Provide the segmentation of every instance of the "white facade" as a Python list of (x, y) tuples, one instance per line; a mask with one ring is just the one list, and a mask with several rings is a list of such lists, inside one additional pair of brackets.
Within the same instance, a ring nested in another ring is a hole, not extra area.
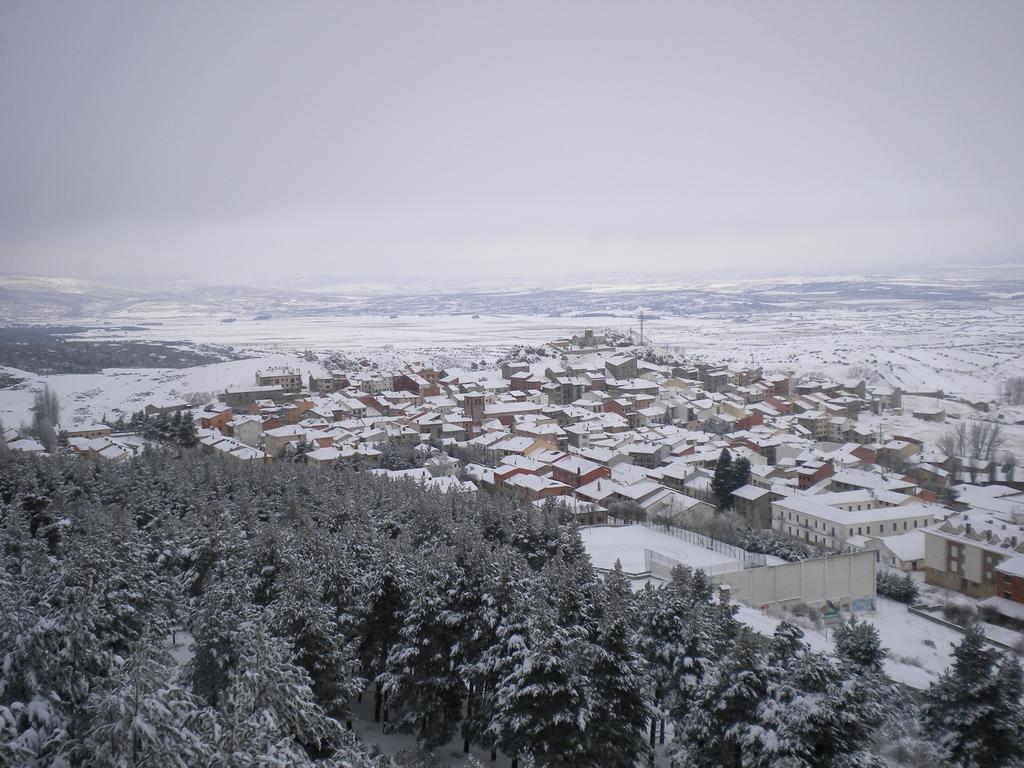
[(913, 503), (901, 506), (872, 506), (865, 503), (859, 504), (865, 508), (857, 509), (858, 504), (846, 504), (854, 509), (842, 509), (818, 501), (812, 496), (790, 496), (772, 503), (772, 528), (803, 540), (807, 543), (839, 549), (847, 549), (846, 540), (853, 536), (889, 536), (905, 533), (932, 525), (940, 508), (925, 504)]

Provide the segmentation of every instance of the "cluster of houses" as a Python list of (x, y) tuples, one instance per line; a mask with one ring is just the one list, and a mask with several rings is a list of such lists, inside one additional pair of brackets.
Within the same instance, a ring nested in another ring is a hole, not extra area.
[(251, 386), (231, 388), (200, 414), (203, 444), (237, 458), (268, 460), (304, 449), (307, 463), (325, 465), (354, 461), (372, 470), (390, 450), (406, 448), (419, 458), (415, 470), (373, 470), (396, 477), (406, 476), (467, 492), (486, 489), (540, 505), (552, 497), (566, 504), (583, 524), (598, 524), (627, 515), (683, 526), (714, 517), (723, 505), (712, 493), (712, 475), (723, 448), (751, 463), (750, 481), (734, 491), (727, 505), (744, 526), (773, 530), (827, 550), (874, 550), (880, 563), (904, 570), (923, 570), (927, 581), (1003, 604), (1024, 599), (1013, 587), (1024, 578), (1000, 571), (1001, 564), (1012, 570), (1024, 554), (1024, 494), (1020, 485), (958, 485), (957, 462), (908, 435), (881, 435), (858, 417), (901, 407), (901, 392), (863, 382), (802, 381), (784, 373), (709, 365), (667, 366), (649, 362), (588, 332), (552, 343), (554, 363), (505, 363), (499, 375), (452, 373), (419, 365), (400, 371), (334, 371), (305, 381), (291, 369), (260, 372)]
[[(101, 423), (88, 423), (67, 428), (61, 432), (61, 443), (75, 454), (90, 460), (100, 458), (116, 461), (127, 460), (141, 453), (146, 442), (135, 434), (115, 434), (113, 429), (109, 425)], [(42, 443), (34, 437), (20, 434), (17, 430), (9, 429), (4, 432), (4, 439), (9, 450), (41, 454), (46, 452)]]
[[(927, 581), (991, 600), (994, 607), (1024, 620), (1024, 487), (1020, 484), (959, 484), (958, 463), (908, 435), (882, 435), (859, 417), (901, 407), (901, 391), (857, 381), (800, 380), (790, 374), (707, 364), (663, 365), (646, 361), (638, 348), (623, 348), (589, 331), (551, 344), (548, 363), (505, 363), (499, 371), (449, 372), (421, 364), (390, 372), (365, 367), (305, 377), (291, 368), (258, 371), (252, 384), (229, 387), (214, 402), (194, 411), (203, 449), (241, 461), (268, 461), (300, 455), (306, 463), (326, 467), (344, 462), (394, 477), (408, 477), (455, 492), (476, 493), (482, 488), (540, 505), (552, 498), (562, 501), (583, 525), (633, 517), (684, 526), (714, 518), (725, 506), (743, 527), (773, 530), (819, 547), (846, 552), (874, 550), (880, 563), (905, 570), (923, 570)], [(751, 478), (724, 504), (712, 493), (713, 470), (724, 449), (751, 462)], [(115, 458), (137, 449), (110, 435), (101, 424), (68, 437), (80, 453)], [(414, 469), (393, 469), (393, 456), (410, 458)]]

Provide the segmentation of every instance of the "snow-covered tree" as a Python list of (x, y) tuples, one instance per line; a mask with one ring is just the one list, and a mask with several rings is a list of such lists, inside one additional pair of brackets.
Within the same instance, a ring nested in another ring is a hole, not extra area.
[[(410, 579), (406, 568), (399, 555), (393, 553), (381, 554), (381, 560), (369, 576), (364, 594), (365, 613), (363, 620), (363, 630), (358, 654), (362, 678), (375, 680), (385, 671), (391, 646), (400, 640), (404, 612), (407, 605)], [(375, 721), (380, 721), (383, 702), (382, 683), (377, 681), (375, 693)]]
[(605, 579), (596, 630), (587, 653), (589, 657), (588, 677), (593, 690), (593, 725), (587, 738), (588, 754), (577, 764), (596, 766), (632, 766), (647, 759), (649, 751), (643, 728), (653, 713), (652, 698), (652, 683), (646, 663), (638, 649), (638, 617), (630, 584), (617, 560), (614, 568)]
[[(818, 766), (822, 768), (882, 768), (885, 763), (871, 752), (874, 733), (887, 717), (884, 692), (879, 690), (877, 678), (854, 673), (836, 658), (798, 648), (797, 655), (780, 658), (777, 664), (768, 668), (769, 678), (767, 694), (758, 709), (756, 722), (745, 731), (742, 740), (744, 765), (753, 768), (776, 768), (780, 766)], [(780, 644), (780, 649), (793, 646)]]
[(859, 619), (854, 615), (837, 627), (834, 636), (836, 652), (842, 658), (865, 670), (880, 671), (888, 652), (882, 647), (877, 628), (872, 624)]
[(293, 661), (291, 650), (285, 640), (272, 636), (265, 617), (255, 621), (245, 621), (238, 627), (239, 651), (237, 663), (231, 671), (217, 714), (212, 740), (213, 753), (210, 766), (312, 766), (305, 747), (321, 748), (331, 743), (341, 731), (340, 724), (327, 716), (316, 700), (308, 674)]
[(223, 692), (238, 661), (241, 641), (238, 635), (239, 622), (252, 622), (257, 617), (257, 609), (250, 601), (251, 592), (237, 573), (229, 573), (209, 586), (197, 603), (189, 625), (194, 639), (194, 654), (188, 669), (193, 691), (215, 707), (220, 706)]
[(499, 629), (500, 676), (495, 693), (496, 706), (490, 730), (500, 748), (512, 757), (529, 756), (537, 766), (561, 766), (575, 763), (576, 756), (587, 754), (590, 729), (600, 726), (593, 719), (593, 692), (581, 666), (585, 649), (579, 629), (559, 626), (555, 612), (542, 595), (533, 594), (528, 615), (509, 622)]
[(713, 600), (713, 586), (704, 572), (677, 565), (673, 570), (671, 581), (663, 587), (646, 593), (642, 602), (643, 626), (641, 633), (641, 648), (650, 665), (655, 682), (655, 697), (657, 705), (678, 723), (684, 720), (709, 668), (727, 650), (738, 630), (738, 624), (734, 617), (735, 607)]
[(32, 409), (33, 414), (30, 432), (37, 438), (47, 451), (53, 451), (56, 447), (56, 428), (59, 422), (60, 408), (59, 397), (47, 385), (35, 394)]
[(41, 556), (16, 575), (0, 568), (0, 649), (4, 650), (0, 672), (0, 755), (14, 765), (41, 766), (79, 759), (80, 742), (89, 725), (88, 701), (92, 693), (116, 670), (116, 657), (102, 633), (106, 623), (99, 595), (73, 582), (64, 584), (65, 570), (52, 571)]
[(195, 423), (187, 411), (182, 417), (175, 436), (176, 440), (182, 447), (189, 448), (195, 447), (198, 443), (198, 435)]
[(744, 629), (738, 636), (732, 648), (709, 672), (705, 682), (696, 695), (694, 703), (687, 716), (678, 726), (675, 738), (677, 745), (677, 756), (685, 765), (697, 768), (741, 768), (745, 765), (744, 756), (745, 746), (758, 722), (759, 709), (767, 694), (770, 679), (761, 645), (748, 630)]
[(430, 553), (418, 572), (403, 615), (403, 625), (389, 652), (384, 673), (378, 677), (389, 709), (395, 704), (401, 707), (396, 725), (416, 731), (420, 743), (427, 748), (445, 745), (455, 734), (461, 719), (466, 690), (455, 661), (453, 651), (460, 640), (459, 631), (464, 621), (456, 603), (460, 575), (447, 550), (437, 553)]
[(170, 659), (159, 652), (155, 642), (143, 643), (112, 677), (105, 689), (93, 697), (89, 704), (92, 726), (84, 737), (87, 764), (115, 768), (141, 768), (149, 765), (172, 766), (183, 768), (206, 763), (210, 760), (207, 727), (214, 714), (176, 681)]
[(321, 599), (322, 587), (314, 574), (300, 572), (289, 575), (284, 581), (280, 592), (268, 608), (269, 626), (275, 635), (287, 639), (293, 646), (295, 661), (310, 677), (312, 688), (318, 702), (330, 715), (351, 721), (350, 700), (362, 690), (364, 681), (355, 675), (354, 649), (345, 634), (345, 628), (332, 607)]
[(512, 652), (518, 650), (518, 644), (525, 644), (527, 632), (523, 599), (531, 590), (531, 574), (524, 558), (516, 552), (505, 550), (489, 561), (481, 582), (481, 598), (470, 619), (472, 629), (464, 634), (462, 643), (467, 646), (459, 649), (461, 676), (468, 689), (467, 715), (461, 728), (465, 747), (474, 742), (496, 751), (496, 735), (492, 727), (499, 703), (497, 697), (499, 684), (509, 672)]
[(986, 645), (984, 632), (980, 624), (967, 627), (964, 638), (955, 649), (953, 664), (927, 692), (922, 718), (925, 731), (944, 751), (949, 764), (963, 768), (1017, 766), (1024, 762), (1024, 749), (1021, 738), (1024, 727), (1024, 705), (1021, 701), (1024, 689), (1019, 662), (1011, 656), (1003, 655)]

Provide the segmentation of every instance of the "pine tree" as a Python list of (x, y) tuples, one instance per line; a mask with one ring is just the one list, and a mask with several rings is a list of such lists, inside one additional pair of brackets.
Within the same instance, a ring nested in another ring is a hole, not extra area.
[[(823, 654), (799, 650), (797, 655), (781, 659), (778, 665), (769, 667), (769, 682), (766, 696), (758, 708), (756, 722), (742, 736), (744, 766), (751, 768), (776, 768), (781, 765), (845, 768), (852, 766), (867, 768), (881, 768), (885, 764), (871, 752), (873, 736), (888, 715), (884, 702), (884, 691), (879, 691), (877, 678), (850, 672), (847, 666)], [(783, 642), (782, 648), (793, 647)]]
[(511, 647), (519, 637), (523, 643), (527, 632), (523, 599), (531, 590), (531, 575), (524, 557), (507, 549), (500, 550), (489, 563), (481, 583), (481, 598), (470, 620), (471, 631), (464, 640), (468, 645), (458, 653), (462, 657), (460, 672), (469, 690), (468, 710), (462, 729), (465, 745), (476, 743), (491, 749), (493, 755), (496, 749), (496, 735), (492, 728), (498, 707), (497, 694), (500, 682), (509, 671)]
[(143, 431), (146, 424), (146, 420), (144, 411), (140, 410), (132, 413), (128, 423), (130, 429), (137, 431)]
[(209, 762), (210, 750), (206, 738), (206, 725), (213, 713), (203, 708), (202, 703), (174, 681), (170, 659), (158, 651), (154, 639), (141, 645), (114, 676), (103, 692), (96, 695), (89, 705), (93, 725), (84, 738), (88, 754), (86, 761), (89, 765), (114, 767), (156, 765), (184, 768)]
[(982, 766), (996, 768), (1019, 765), (1022, 760), (1020, 729), (1024, 719), (1021, 697), (1024, 692), (1019, 664), (985, 645), (984, 630), (976, 624), (967, 628), (963, 639), (954, 651), (954, 663), (927, 692), (922, 717), (925, 732), (944, 749), (950, 764), (967, 768)]
[(239, 622), (253, 622), (256, 617), (256, 610), (250, 601), (251, 592), (238, 573), (228, 573), (208, 586), (195, 608), (189, 625), (194, 638), (193, 655), (188, 670), (194, 692), (215, 707), (220, 705), (224, 691), (238, 662), (241, 641), (238, 635)]
[(751, 475), (751, 464), (749, 459), (745, 456), (741, 456), (732, 463), (729, 487), (730, 493), (749, 483)]
[(299, 572), (290, 575), (284, 582), (280, 591), (268, 608), (268, 625), (276, 636), (287, 639), (293, 647), (295, 663), (302, 667), (310, 677), (312, 689), (318, 703), (332, 716), (351, 721), (350, 699), (362, 691), (364, 681), (354, 675), (354, 651), (333, 608), (320, 599), (321, 588), (316, 577), (311, 574)]
[(852, 615), (848, 621), (843, 623), (836, 628), (834, 636), (836, 652), (842, 658), (854, 664), (863, 670), (880, 672), (888, 652), (882, 647), (877, 628), (872, 624), (858, 619), (856, 615)]
[(782, 621), (776, 628), (769, 649), (769, 661), (772, 665), (784, 666), (809, 650), (809, 646), (804, 639), (804, 633), (798, 626), (788, 621)]
[(176, 434), (176, 440), (182, 447), (189, 448), (195, 447), (198, 443), (198, 436), (196, 426), (194, 421), (189, 414), (185, 413), (182, 418)]
[(148, 437), (163, 442), (167, 442), (170, 429), (168, 418), (165, 412), (159, 411), (153, 418), (149, 420)]
[(621, 564), (617, 560), (614, 569), (606, 576), (601, 600), (602, 614), (598, 620), (596, 632), (589, 650), (590, 664), (588, 676), (594, 691), (593, 718), (594, 725), (588, 737), (588, 753), (579, 760), (578, 765), (629, 767), (648, 760), (650, 752), (644, 732), (644, 726), (653, 713), (652, 682), (645, 661), (638, 651), (637, 612), (630, 583), (622, 571)]
[(671, 581), (659, 590), (654, 590), (643, 599), (646, 607), (641, 647), (654, 675), (656, 703), (677, 723), (684, 720), (709, 668), (726, 650), (738, 631), (734, 606), (712, 601), (713, 586), (703, 571), (677, 566), (673, 571)]
[(237, 664), (230, 674), (218, 712), (217, 726), (213, 738), (214, 755), (210, 764), (214, 766), (312, 766), (305, 747), (322, 748), (337, 738), (341, 730), (340, 725), (326, 715), (315, 699), (308, 674), (294, 662), (287, 642), (272, 635), (265, 619), (242, 622), (238, 629), (239, 651)]
[(454, 603), (459, 576), (447, 550), (427, 555), (412, 589), (397, 642), (390, 646), (385, 673), (378, 677), (388, 706), (401, 705), (397, 726), (414, 730), (421, 745), (431, 748), (447, 744), (455, 734), (462, 714), (465, 687), (453, 662), (453, 651), (460, 639), (457, 631), (463, 620)]
[(732, 457), (727, 447), (723, 448), (715, 467), (714, 473), (711, 484), (712, 491), (717, 500), (720, 510), (728, 507), (730, 502), (731, 486), (733, 478)]
[[(365, 614), (363, 618), (363, 630), (358, 655), (362, 677), (374, 680), (385, 671), (391, 646), (400, 640), (404, 612), (408, 601), (409, 579), (404, 566), (395, 554), (381, 554), (382, 561), (376, 564), (376, 569), (370, 575), (365, 592)], [(383, 702), (382, 693), (382, 683), (376, 682), (374, 720), (380, 722)]]
[(316, 449), (315, 446), (307, 440), (305, 438), (295, 446), (294, 453), (291, 457), (291, 460), (296, 463), (306, 463), (306, 455)]
[(37, 544), (22, 561), (18, 572), (0, 568), (0, 648), (4, 649), (3, 663), (0, 667), (0, 756), (13, 765), (45, 765), (81, 762), (81, 740), (89, 725), (88, 701), (95, 690), (116, 670), (116, 658), (101, 632), (105, 616), (98, 594), (69, 577), (67, 566), (59, 562), (55, 570)]
[(576, 757), (588, 752), (589, 729), (598, 726), (593, 721), (593, 692), (580, 667), (583, 647), (578, 629), (558, 626), (554, 609), (546, 603), (544, 596), (534, 593), (531, 608), (525, 621), (507, 623), (499, 633), (502, 661), (499, 667), (502, 673), (495, 694), (496, 708), (490, 728), (499, 747), (512, 757), (529, 756), (538, 767), (574, 764)]
[(705, 684), (696, 695), (694, 705), (680, 725), (675, 737), (678, 747), (677, 754), (686, 765), (696, 768), (741, 768), (744, 764), (744, 746), (758, 722), (759, 709), (767, 694), (770, 677), (760, 645), (751, 632), (745, 628), (737, 638), (732, 648), (709, 672)]
[(986, 731), (987, 756), (995, 761), (992, 765), (1024, 765), (1024, 746), (1021, 742), (1021, 734), (1024, 734), (1024, 672), (1017, 657), (1004, 652), (996, 672), (997, 710)]
[(64, 561), (63, 592), (55, 598), (59, 601), (81, 589), (95, 596), (99, 601), (100, 615), (96, 629), (109, 649), (120, 656), (127, 656), (138, 641), (148, 632), (161, 633), (167, 626), (164, 595), (161, 589), (165, 584), (159, 575), (155, 564), (146, 558), (146, 547), (129, 513), (121, 509), (96, 509), (88, 505), (78, 528), (78, 534), (69, 546)]

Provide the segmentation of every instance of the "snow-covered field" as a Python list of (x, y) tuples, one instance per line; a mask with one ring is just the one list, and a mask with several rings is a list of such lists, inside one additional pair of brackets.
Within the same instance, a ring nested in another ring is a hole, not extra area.
[[(113, 370), (90, 376), (29, 377), (27, 388), (0, 391), (0, 418), (13, 425), (28, 420), (29, 390), (47, 384), (61, 395), (65, 410), (75, 422), (127, 410), (147, 398), (189, 391), (209, 391), (250, 382), (254, 370), (284, 362), (304, 366), (292, 352), (342, 352), (351, 357), (365, 357), (388, 366), (420, 361), (457, 369), (494, 360), (514, 344), (538, 344), (591, 327), (637, 328), (636, 318), (621, 313), (597, 317), (497, 314), (365, 315), (320, 311), (262, 319), (242, 318), (212, 306), (136, 302), (101, 318), (82, 318), (100, 326), (82, 334), (87, 338), (226, 344), (261, 359), (173, 371)], [(762, 365), (766, 370), (791, 370), (798, 374), (817, 372), (836, 379), (865, 375), (912, 392), (938, 390), (992, 400), (1003, 378), (1024, 374), (1024, 317), (1016, 304), (985, 305), (965, 302), (935, 307), (922, 302), (861, 303), (808, 308), (807, 304), (755, 314), (710, 313), (656, 317), (645, 322), (646, 337), (658, 344), (715, 362)], [(945, 426), (920, 422), (908, 416), (888, 425), (910, 434), (938, 435)], [(1013, 447), (1024, 454), (1024, 432)]]
[[(937, 390), (986, 398), (994, 398), (999, 382), (1010, 375), (1024, 375), (1024, 317), (1015, 304), (989, 308), (969, 303), (935, 309), (922, 304), (873, 306), (860, 304), (846, 308), (833, 306), (818, 310), (799, 309), (758, 314), (732, 315), (665, 316), (645, 322), (646, 334), (651, 340), (712, 361), (825, 374), (840, 379), (850, 375), (850, 368), (875, 371), (880, 379), (911, 392)], [(148, 340), (184, 340), (265, 351), (315, 350), (369, 353), (394, 351), (420, 357), (441, 354), (466, 356), (523, 343), (541, 343), (591, 327), (637, 328), (636, 318), (618, 316), (585, 318), (511, 314), (386, 316), (324, 314), (226, 322), (215, 313), (163, 314), (158, 307), (135, 307), (130, 312), (105, 318), (112, 326), (151, 323), (140, 330), (96, 330), (87, 335), (93, 338), (128, 338)]]
[(624, 571), (630, 573), (640, 573), (646, 570), (644, 551), (649, 549), (677, 560), (693, 568), (705, 568), (734, 563), (732, 559), (727, 556), (642, 525), (590, 527), (580, 529), (584, 544), (594, 566), (609, 569), (619, 560)]
[[(0, 390), (0, 419), (13, 426), (29, 421), (32, 392), (48, 385), (59, 394), (67, 423), (79, 423), (134, 411), (149, 401), (182, 397), (185, 393), (222, 391), (225, 387), (252, 383), (255, 370), (288, 363), (307, 373), (321, 368), (297, 356), (305, 351), (341, 352), (350, 357), (364, 357), (389, 367), (419, 361), (465, 371), (472, 362), (490, 364), (514, 344), (538, 344), (591, 327), (636, 327), (631, 317), (551, 317), (528, 315), (431, 315), (427, 316), (309, 315), (226, 322), (214, 311), (172, 311), (161, 305), (133, 305), (125, 313), (105, 318), (108, 325), (82, 334), (92, 339), (131, 339), (226, 344), (253, 355), (252, 359), (174, 370), (148, 369), (109, 369), (100, 374), (39, 376), (9, 370), (26, 381), (17, 388)], [(917, 304), (903, 308), (887, 305), (869, 312), (864, 305), (740, 316), (713, 315), (665, 317), (646, 321), (646, 335), (655, 342), (716, 362), (763, 365), (767, 370), (784, 369), (801, 373), (818, 372), (836, 378), (875, 372), (879, 379), (915, 392), (936, 390), (991, 399), (1005, 376), (1024, 375), (1024, 317), (967, 303), (944, 309), (926, 309)], [(885, 416), (885, 432), (921, 437), (932, 444), (948, 425), (921, 421), (909, 416)], [(1013, 426), (1024, 414), (1007, 410), (1007, 449), (1024, 456), (1024, 427)], [(950, 413), (971, 413), (968, 408), (943, 399), (939, 404)], [(908, 408), (936, 404), (933, 398), (908, 398)]]
[(121, 412), (127, 416), (149, 404), (183, 399), (191, 393), (215, 393), (223, 391), (227, 386), (253, 384), (256, 370), (285, 365), (299, 368), (306, 374), (323, 370), (318, 364), (305, 361), (293, 354), (274, 353), (261, 357), (180, 369), (106, 369), (101, 373), (40, 376), (10, 368), (0, 369), (25, 380), (15, 387), (0, 390), (0, 416), (5, 426), (15, 427), (30, 420), (30, 410), (35, 392), (45, 386), (56, 392), (61, 402), (64, 425), (92, 422), (107, 416), (114, 420)]

